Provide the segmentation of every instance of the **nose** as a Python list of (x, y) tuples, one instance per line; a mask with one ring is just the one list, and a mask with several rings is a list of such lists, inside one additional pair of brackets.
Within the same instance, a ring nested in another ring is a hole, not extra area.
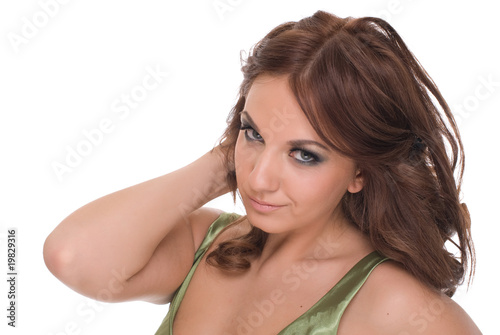
[(280, 158), (278, 154), (269, 150), (264, 150), (254, 157), (253, 167), (248, 178), (248, 183), (252, 190), (258, 193), (272, 192), (278, 190), (281, 184), (282, 173), (283, 167)]

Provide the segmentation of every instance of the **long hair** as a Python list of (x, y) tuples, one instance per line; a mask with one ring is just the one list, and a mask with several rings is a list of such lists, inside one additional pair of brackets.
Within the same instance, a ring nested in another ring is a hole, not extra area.
[[(452, 296), (457, 286), (463, 282), (469, 266), (473, 276), (474, 252), (470, 232), (470, 217), (465, 204), (461, 204), (459, 197), (464, 165), (463, 148), (458, 129), (450, 109), (435, 84), (410, 51), (396, 31), (384, 20), (372, 17), (344, 19), (319, 10), (312, 16), (296, 22), (285, 23), (275, 28), (254, 46), (242, 67), (244, 78), (239, 91), (239, 98), (228, 119), (228, 125), (221, 142), (225, 152), (227, 166), (234, 166), (234, 150), (240, 127), (240, 114), (245, 104), (245, 99), (254, 80), (260, 75), (287, 76), (290, 87), (307, 118), (319, 136), (333, 149), (355, 161), (364, 178), (364, 187), (360, 192), (352, 194), (347, 192), (340, 202), (347, 218), (367, 236), (376, 250), (400, 264), (417, 278), (431, 287)], [(265, 244), (267, 234), (254, 226), (248, 234), (222, 243), (207, 258), (208, 263), (225, 270), (243, 271), (250, 267), (252, 257), (257, 257)], [(228, 181), (234, 193), (237, 188), (235, 172), (228, 173)], [(452, 243), (459, 252), (454, 256), (446, 247)]]

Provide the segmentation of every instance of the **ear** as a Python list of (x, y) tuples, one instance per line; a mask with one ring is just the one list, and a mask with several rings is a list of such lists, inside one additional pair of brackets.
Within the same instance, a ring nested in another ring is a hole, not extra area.
[(358, 169), (357, 168), (356, 173), (353, 179), (348, 186), (347, 190), (351, 193), (356, 193), (362, 190), (362, 189), (364, 185), (364, 178), (362, 173), (360, 169)]

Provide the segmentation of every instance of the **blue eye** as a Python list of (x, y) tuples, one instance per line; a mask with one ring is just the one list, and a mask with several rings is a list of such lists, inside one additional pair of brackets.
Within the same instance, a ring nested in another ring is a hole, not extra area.
[(245, 138), (249, 141), (262, 141), (263, 139), (261, 135), (250, 126), (242, 124), (242, 125), (240, 128), (240, 130), (244, 131)]
[(306, 150), (295, 148), (297, 149), (292, 149), (290, 153), (290, 156), (297, 160), (300, 164), (309, 165), (313, 165), (317, 164), (322, 161), (317, 155), (310, 152)]

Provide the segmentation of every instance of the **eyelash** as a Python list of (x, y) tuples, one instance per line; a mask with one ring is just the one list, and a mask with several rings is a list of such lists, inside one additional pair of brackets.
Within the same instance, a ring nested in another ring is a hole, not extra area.
[[(319, 157), (319, 156), (307, 150), (300, 148), (292, 148), (290, 152), (290, 156), (294, 158), (295, 160), (301, 164), (310, 166), (319, 164), (322, 160)], [(295, 158), (293, 154), (296, 153), (301, 153), (305, 155), (310, 157), (310, 160), (302, 160)]]
[[(306, 165), (310, 166), (319, 164), (322, 160), (318, 155), (308, 150), (299, 147), (295, 147), (290, 150), (290, 157), (294, 158), (299, 164)], [(250, 142), (263, 142), (262, 136), (249, 125), (242, 122), (241, 127), (240, 125), (240, 130), (244, 132), (245, 139)], [(298, 153), (297, 152), (310, 157), (310, 160), (303, 160), (295, 158), (294, 153)], [(259, 139), (253, 138), (249, 136), (249, 132), (254, 132), (254, 134), (258, 134)]]
[[(240, 129), (240, 130), (244, 131), (245, 139), (248, 141), (262, 141), (262, 136), (249, 125), (242, 123)], [(255, 139), (249, 136), (249, 131), (252, 132), (254, 132), (260, 136), (260, 139)]]

